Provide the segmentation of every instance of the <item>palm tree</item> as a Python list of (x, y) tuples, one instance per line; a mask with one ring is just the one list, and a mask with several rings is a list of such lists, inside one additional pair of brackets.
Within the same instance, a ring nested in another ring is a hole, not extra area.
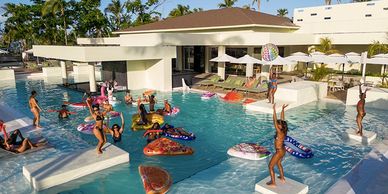
[(277, 16), (284, 17), (288, 14), (288, 9), (282, 8), (283, 9), (278, 9), (277, 12)]
[(60, 11), (61, 16), (63, 19), (63, 27), (64, 31), (65, 45), (67, 45), (67, 27), (65, 13), (65, 2), (62, 0), (47, 0), (44, 5), (42, 11), (42, 15), (44, 16), (51, 12), (55, 17), (56, 12)]
[(203, 10), (203, 8), (194, 8), (192, 12), (196, 13), (197, 12), (202, 12)]
[(218, 4), (219, 8), (229, 8), (233, 7), (233, 5), (238, 1), (236, 0), (224, 0), (224, 3), (220, 3)]
[(170, 17), (174, 17), (186, 15), (192, 13), (192, 11), (190, 9), (189, 5), (186, 6), (179, 4), (178, 3), (177, 7), (172, 10), (171, 11), (169, 14)]
[[(261, 0), (252, 0), (252, 5), (256, 3), (257, 3), (258, 9), (257, 11), (260, 12)], [(269, 0), (266, 1), (268, 2)]]
[(372, 41), (374, 42), (370, 45), (369, 45), (368, 49), (368, 53), (369, 57), (373, 56), (374, 55), (383, 53), (388, 52), (388, 45), (385, 45), (381, 43), (378, 41)]
[(118, 30), (120, 29), (122, 24), (122, 21), (123, 19), (125, 23), (126, 21), (124, 15), (124, 10), (125, 6), (124, 4), (122, 5), (120, 1), (121, 0), (112, 0), (112, 2), (108, 4), (104, 11), (107, 15), (107, 13), (111, 13), (113, 15), (113, 19), (115, 23), (114, 28), (114, 30)]
[(330, 38), (326, 37), (324, 38), (320, 38), (320, 44), (312, 47), (309, 51), (310, 53), (313, 52), (318, 51), (323, 53), (328, 54), (338, 53), (339, 51), (333, 48), (335, 47), (332, 46), (332, 42)]

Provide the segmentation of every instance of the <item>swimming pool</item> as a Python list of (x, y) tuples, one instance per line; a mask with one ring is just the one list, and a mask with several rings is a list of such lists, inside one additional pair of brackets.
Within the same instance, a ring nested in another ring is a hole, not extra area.
[[(268, 147), (273, 151), (272, 145), (274, 130), (272, 123), (272, 115), (246, 113), (241, 105), (225, 103), (216, 99), (202, 101), (198, 93), (183, 93), (179, 92), (163, 93), (159, 92), (156, 99), (169, 99), (172, 105), (180, 107), (181, 111), (176, 117), (166, 117), (165, 121), (176, 126), (181, 126), (195, 133), (198, 138), (194, 141), (178, 141), (186, 145), (193, 147), (196, 152), (191, 156), (161, 157), (150, 157), (144, 156), (142, 150), (146, 142), (142, 136), (143, 132), (133, 132), (128, 129), (130, 125), (130, 116), (136, 112), (136, 107), (123, 105), (114, 108), (118, 111), (123, 111), (126, 119), (126, 130), (123, 137), (123, 142), (115, 144), (130, 153), (130, 164), (120, 165), (94, 174), (41, 192), (42, 193), (144, 193), (137, 167), (140, 163), (161, 166), (171, 173), (174, 183), (169, 193), (254, 193), (254, 183), (268, 176), (267, 165), (269, 160), (257, 161), (247, 161), (242, 159), (230, 158), (226, 153), (228, 148), (241, 142), (258, 142)], [(290, 110), (286, 112), (286, 118), (289, 123), (290, 135), (304, 144), (309, 146), (314, 150), (315, 158), (303, 160), (286, 154), (284, 166), (286, 176), (309, 185), (310, 193), (323, 193), (342, 176), (352, 168), (365, 154), (371, 150), (371, 146), (362, 146), (355, 142), (343, 140), (341, 133), (347, 129), (356, 127), (354, 120), (356, 114), (354, 107), (346, 107), (342, 104), (322, 102), (315, 102)], [(41, 133), (54, 145), (55, 149), (49, 149), (44, 152), (35, 153), (23, 156), (1, 158), (0, 163), (1, 179), (0, 190), (12, 193), (29, 193), (33, 192), (30, 186), (21, 174), (23, 165), (57, 155), (96, 145), (95, 137), (77, 132), (76, 127), (88, 114), (87, 110), (77, 110), (77, 115), (67, 122), (59, 122), (55, 113), (43, 113), (43, 124), (45, 128)], [(77, 102), (81, 100), (83, 94), (54, 85), (49, 84), (41, 80), (16, 81), (16, 88), (5, 86), (5, 82), (0, 84), (0, 102), (33, 117), (26, 106), (30, 90), (38, 91), (38, 99), (41, 106), (45, 109), (58, 109), (63, 100)], [(383, 110), (367, 109), (367, 115), (364, 121), (366, 129), (377, 132), (378, 138), (386, 136), (388, 132), (384, 130), (388, 116)], [(122, 99), (124, 94), (118, 92), (117, 97)], [(107, 140), (112, 142), (110, 135)], [(141, 91), (134, 91), (136, 95)], [(67, 95), (71, 99), (64, 99)], [(161, 107), (161, 103), (156, 106)], [(120, 122), (118, 118), (115, 122)]]

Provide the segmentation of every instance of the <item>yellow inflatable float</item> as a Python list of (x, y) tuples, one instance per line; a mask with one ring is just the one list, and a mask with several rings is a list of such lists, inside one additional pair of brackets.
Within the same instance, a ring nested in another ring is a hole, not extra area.
[(140, 115), (138, 114), (134, 114), (132, 117), (132, 130), (146, 130), (151, 128), (154, 122), (155, 123), (159, 123), (160, 125), (164, 123), (164, 119), (163, 116), (160, 115), (155, 113), (150, 113), (146, 115), (147, 119), (147, 120), (151, 122), (151, 123), (144, 125), (140, 125), (136, 124), (140, 121)]

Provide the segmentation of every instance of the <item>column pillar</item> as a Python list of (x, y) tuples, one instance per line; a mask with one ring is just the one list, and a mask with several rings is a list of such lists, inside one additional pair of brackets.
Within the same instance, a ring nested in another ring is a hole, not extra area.
[(177, 51), (176, 67), (176, 70), (181, 71), (183, 70), (183, 48), (182, 46), (178, 46), (176, 47)]
[(68, 82), (67, 67), (65, 61), (60, 61), (61, 71), (62, 78), (63, 84), (67, 84)]
[(205, 49), (205, 73), (210, 73), (211, 71), (210, 63), (209, 59), (210, 61), (211, 50), (209, 46), (206, 46)]
[[(225, 62), (218, 62), (218, 74), (222, 80), (225, 80)], [(224, 46), (218, 46), (218, 56), (220, 56), (226, 53), (226, 47)]]
[(94, 65), (96, 64), (92, 63), (90, 63), (88, 64), (89, 68), (89, 80), (90, 88), (90, 92), (93, 93), (97, 92), (96, 86), (95, 71), (95, 67)]
[[(246, 64), (246, 77), (253, 77), (253, 75), (254, 65), (252, 64)], [(254, 57), (254, 47), (250, 46), (251, 47), (247, 47), (247, 54), (252, 57)]]

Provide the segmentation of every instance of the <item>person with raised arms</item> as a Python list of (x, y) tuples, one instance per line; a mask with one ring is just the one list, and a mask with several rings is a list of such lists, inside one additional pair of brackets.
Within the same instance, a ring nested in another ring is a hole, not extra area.
[(276, 151), (272, 157), (268, 166), (271, 179), (271, 181), (266, 183), (269, 186), (276, 187), (275, 178), (274, 166), (277, 165), (280, 175), (278, 178), (284, 183), (285, 181), (283, 168), (281, 162), (286, 152), (286, 150), (284, 146), (284, 139), (286, 138), (288, 130), (287, 122), (285, 120), (284, 112), (285, 108), (289, 105), (284, 105), (282, 106), (281, 119), (278, 120), (277, 117), (276, 108), (276, 104), (274, 104), (273, 107), (273, 120), (274, 126), (276, 130), (276, 135), (273, 137), (275, 138), (274, 143), (275, 149)]
[(362, 121), (366, 114), (365, 109), (365, 103), (366, 93), (369, 89), (368, 87), (363, 94), (362, 90), (361, 85), (360, 83), (359, 88), (359, 97), (360, 99), (357, 104), (357, 113), (356, 120), (358, 128), (357, 134), (361, 136), (364, 134), (362, 132), (363, 128)]

